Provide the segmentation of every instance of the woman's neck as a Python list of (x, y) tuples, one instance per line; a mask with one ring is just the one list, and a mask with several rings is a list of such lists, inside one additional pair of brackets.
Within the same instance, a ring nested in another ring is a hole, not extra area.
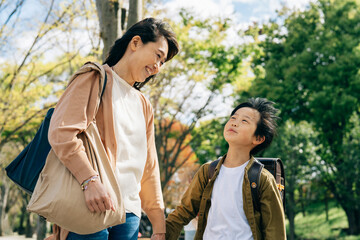
[(126, 63), (126, 60), (124, 55), (119, 61), (117, 64), (112, 67), (113, 71), (121, 78), (126, 81), (129, 85), (133, 86), (135, 82), (132, 78), (130, 72), (127, 70), (129, 69)]

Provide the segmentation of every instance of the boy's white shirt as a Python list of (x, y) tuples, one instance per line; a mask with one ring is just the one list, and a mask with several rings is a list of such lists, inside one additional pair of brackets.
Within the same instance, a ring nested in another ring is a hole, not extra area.
[(198, 224), (197, 218), (195, 218), (191, 220), (188, 224), (184, 226), (184, 231), (196, 231), (197, 229), (197, 222)]
[(249, 161), (247, 162), (238, 167), (228, 168), (223, 165), (221, 166), (220, 171), (214, 183), (211, 199), (211, 205), (207, 220), (207, 225), (204, 233), (203, 240), (253, 240), (253, 236), (243, 208), (242, 188), (245, 170), (245, 168)]

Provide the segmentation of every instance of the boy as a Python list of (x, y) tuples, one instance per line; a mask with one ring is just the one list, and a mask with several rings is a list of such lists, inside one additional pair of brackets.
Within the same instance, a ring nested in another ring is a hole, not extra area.
[(276, 131), (276, 114), (277, 110), (273, 107), (273, 103), (263, 98), (252, 98), (238, 106), (232, 111), (230, 118), (224, 128), (224, 137), (229, 145), (227, 154), (222, 157), (215, 169), (213, 177), (209, 180), (209, 162), (201, 166), (183, 197), (181, 203), (168, 217), (166, 221), (166, 239), (173, 240), (177, 239), (183, 226), (199, 214), (198, 226), (195, 239), (213, 240), (264, 239), (273, 239), (277, 240), (286, 239), (284, 211), (282, 205), (282, 201), (273, 176), (266, 169), (262, 170), (259, 183), (260, 201), (260, 212), (254, 211), (251, 193), (250, 184), (248, 178), (248, 171), (254, 160), (253, 155), (269, 146)]

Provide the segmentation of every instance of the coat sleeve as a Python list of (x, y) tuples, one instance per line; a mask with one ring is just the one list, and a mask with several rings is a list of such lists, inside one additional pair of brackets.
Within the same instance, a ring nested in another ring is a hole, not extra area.
[(153, 233), (165, 233), (165, 224), (164, 205), (162, 191), (161, 186), (159, 166), (155, 143), (154, 122), (153, 111), (150, 103), (141, 95), (143, 102), (146, 123), (147, 149), (147, 158), (145, 166), (143, 175), (141, 181), (141, 188), (140, 195), (142, 208), (147, 215), (152, 225), (153, 229)]
[(57, 156), (60, 160), (69, 170), (75, 177), (79, 183), (80, 183), (92, 176), (97, 174), (93, 169), (90, 164), (84, 148), (83, 143), (77, 136), (77, 135), (85, 130), (90, 122), (94, 119), (98, 93), (99, 91), (99, 73), (95, 71), (90, 71), (77, 76), (66, 89), (57, 104), (55, 110), (51, 119), (48, 136), (50, 145)]
[(282, 203), (281, 197), (274, 178), (270, 172), (264, 176), (263, 180), (260, 184), (263, 186), (261, 192), (261, 198), (260, 202), (261, 206), (261, 226), (264, 238), (271, 240), (273, 239), (280, 240), (286, 239), (285, 220), (285, 216)]
[(168, 218), (166, 220), (166, 240), (177, 240), (183, 227), (189, 223), (192, 219), (196, 217), (199, 211), (202, 195), (208, 181), (208, 165), (210, 164), (203, 164), (200, 168), (194, 177), (185, 193), (182, 198), (181, 203), (173, 212), (169, 214)]

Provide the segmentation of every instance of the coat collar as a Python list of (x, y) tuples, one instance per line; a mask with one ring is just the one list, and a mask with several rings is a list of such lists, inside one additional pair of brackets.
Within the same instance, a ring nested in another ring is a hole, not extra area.
[[(220, 169), (226, 158), (227, 153), (221, 157), (219, 157), (219, 161), (216, 167), (215, 168), (214, 175), (217, 175)], [(254, 163), (255, 159), (252, 155), (250, 159), (250, 160), (245, 168), (245, 172), (247, 172), (250, 168), (253, 163)]]

